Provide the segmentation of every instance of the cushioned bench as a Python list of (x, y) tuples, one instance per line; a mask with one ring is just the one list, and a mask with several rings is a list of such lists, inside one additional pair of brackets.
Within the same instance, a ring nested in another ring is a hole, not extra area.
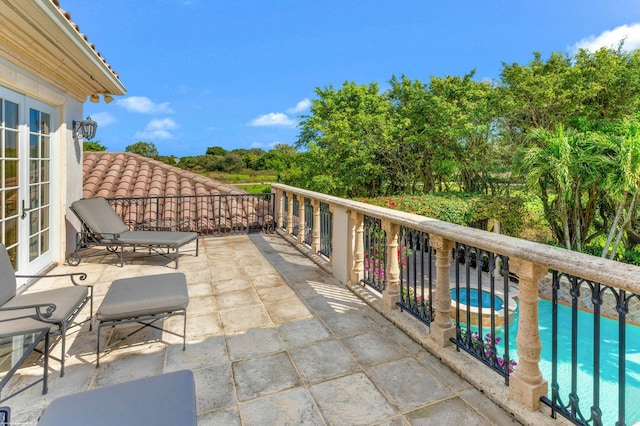
[[(96, 366), (99, 366), (101, 328), (107, 326), (114, 326), (131, 323), (138, 323), (143, 326), (104, 348), (112, 347), (146, 327), (150, 327), (176, 335), (183, 338), (183, 351), (186, 347), (186, 310), (189, 303), (189, 298), (185, 273), (168, 273), (164, 274), (136, 277), (116, 280), (112, 283), (95, 315), (98, 326), (97, 349), (97, 357)], [(156, 321), (181, 314), (184, 318), (183, 334), (178, 334), (154, 325)]]
[(45, 410), (37, 425), (44, 426), (90, 425), (95, 426), (157, 426), (196, 425), (196, 398), (193, 374), (189, 369), (174, 372), (95, 389), (55, 399)]

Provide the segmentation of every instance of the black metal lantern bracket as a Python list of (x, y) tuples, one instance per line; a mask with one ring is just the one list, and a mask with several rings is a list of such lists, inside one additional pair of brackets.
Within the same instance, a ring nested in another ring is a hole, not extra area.
[(84, 120), (78, 121), (74, 120), (72, 123), (73, 129), (73, 135), (74, 139), (85, 138), (83, 139), (89, 140), (94, 139), (97, 128), (97, 123), (89, 116)]

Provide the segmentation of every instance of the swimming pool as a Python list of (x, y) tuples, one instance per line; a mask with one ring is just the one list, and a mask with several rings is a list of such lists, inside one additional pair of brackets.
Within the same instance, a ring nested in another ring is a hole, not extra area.
[[(601, 339), (600, 370), (600, 405), (603, 415), (603, 425), (613, 425), (617, 421), (618, 399), (618, 321), (602, 317), (600, 333)], [(593, 335), (593, 314), (579, 310), (578, 315), (578, 391), (580, 399), (580, 409), (585, 416), (589, 417), (593, 394), (593, 347), (591, 339)], [(640, 421), (640, 384), (640, 327), (627, 324), (626, 331), (626, 424), (633, 424)], [(562, 400), (566, 405), (571, 384), (571, 348), (561, 342), (571, 342), (571, 308), (558, 304), (558, 340), (559, 344), (558, 359), (558, 380)], [(551, 382), (552, 302), (542, 299), (539, 303), (539, 326), (542, 345), (541, 359), (539, 365), (544, 378), (549, 381), (548, 397), (551, 398)], [(510, 325), (510, 356), (517, 361), (516, 338), (518, 323), (517, 311), (514, 320)]]
[[(471, 307), (479, 307), (479, 293), (477, 289), (473, 288), (469, 290), (469, 303)], [(483, 309), (491, 308), (491, 293), (483, 290), (481, 293), (481, 300)], [(460, 288), (459, 291), (460, 299), (460, 303), (466, 305), (467, 301), (467, 288)], [(495, 310), (497, 311), (502, 310), (504, 302), (500, 297), (494, 295)], [(453, 301), (456, 301), (456, 289), (451, 289), (450, 293)]]

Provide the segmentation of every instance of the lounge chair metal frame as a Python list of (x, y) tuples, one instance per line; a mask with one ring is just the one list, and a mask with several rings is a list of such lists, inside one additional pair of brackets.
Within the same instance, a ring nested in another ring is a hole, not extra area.
[[(160, 255), (175, 261), (175, 266), (178, 270), (179, 248), (196, 240), (196, 252), (194, 256), (198, 256), (199, 248), (199, 238), (196, 232), (137, 230), (131, 231), (103, 197), (94, 199), (82, 199), (71, 204), (70, 209), (80, 221), (82, 229), (76, 235), (76, 246), (74, 251), (67, 256), (66, 260), (69, 265), (74, 266), (78, 265), (81, 260), (80, 251), (95, 247), (105, 247), (107, 251), (118, 254), (120, 259), (120, 267), (124, 266), (124, 256), (125, 248), (132, 248), (134, 252), (136, 248), (143, 247)], [(97, 212), (105, 216), (101, 218), (90, 216)], [(104, 229), (111, 227), (115, 229)]]
[[(42, 341), (44, 341), (44, 351), (43, 376), (22, 388), (11, 393), (3, 397), (0, 395), (0, 403), (1, 403), (21, 393), (42, 382), (43, 384), (43, 395), (48, 392), (48, 372), (49, 344), (50, 340), (49, 333), (50, 329), (47, 327), (36, 330), (22, 330), (6, 335), (2, 335), (2, 338), (12, 338), (18, 336), (23, 336), (32, 332), (37, 332), (39, 333), (31, 344), (23, 350), (23, 354), (6, 373), (0, 382), (0, 393), (4, 387), (9, 381), (13, 375), (22, 365)], [(4, 425), (0, 421), (0, 426)], [(3, 321), (0, 321), (1, 326)]]
[[(125, 319), (110, 321), (98, 321), (96, 352), (96, 368), (99, 367), (100, 359), (100, 354), (116, 346), (130, 337), (148, 327), (183, 338), (183, 351), (186, 350), (186, 309), (179, 310), (153, 315), (137, 317), (130, 319)], [(109, 344), (101, 349), (100, 347), (101, 337), (101, 329), (104, 327), (114, 327), (135, 322), (141, 326), (126, 335)], [(183, 316), (183, 333), (181, 334), (172, 331), (155, 325), (155, 322), (169, 318), (174, 316)]]
[(0, 409), (0, 426), (9, 426), (10, 424), (10, 407), (6, 406), (1, 406)]
[[(64, 376), (64, 371), (66, 352), (66, 334), (69, 328), (80, 325), (87, 321), (89, 322), (89, 329), (92, 330), (93, 294), (93, 285), (79, 284), (76, 280), (84, 281), (87, 277), (85, 272), (43, 275), (16, 275), (11, 265), (8, 253), (5, 246), (0, 243), (0, 275), (4, 276), (0, 283), (0, 298), (5, 299), (0, 306), (0, 321), (15, 325), (14, 328), (26, 330), (47, 327), (51, 328), (51, 336), (61, 336), (61, 358), (58, 359), (48, 354), (48, 348), (45, 348), (43, 353), (46, 359), (50, 357), (57, 360), (61, 363), (60, 376)], [(16, 278), (42, 279), (68, 276), (73, 286), (16, 295)], [(88, 302), (90, 305), (89, 318), (84, 321), (76, 322), (76, 318)], [(78, 301), (69, 305), (70, 300), (63, 300), (70, 297)], [(66, 310), (60, 313), (60, 309)], [(8, 329), (8, 325), (2, 329)]]

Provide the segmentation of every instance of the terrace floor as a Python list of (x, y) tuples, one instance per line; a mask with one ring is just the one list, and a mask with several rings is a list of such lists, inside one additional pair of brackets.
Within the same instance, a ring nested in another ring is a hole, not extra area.
[[(199, 425), (408, 425), (445, 424), (490, 425), (518, 424), (514, 419), (389, 321), (279, 236), (259, 234), (200, 239), (200, 256), (194, 257), (194, 246), (181, 251), (179, 271), (186, 273), (191, 298), (188, 310), (186, 351), (182, 351), (181, 339), (155, 330), (138, 333), (120, 346), (102, 355), (100, 367), (95, 367), (96, 330), (90, 331), (87, 323), (68, 334), (68, 355), (64, 378), (59, 377), (59, 363), (50, 361), (49, 393), (42, 396), (40, 384), (6, 401), (12, 410), (14, 424), (35, 424), (43, 409), (56, 397), (88, 389), (187, 368), (194, 371)], [(173, 263), (160, 256), (145, 256), (140, 252), (127, 255), (128, 264), (120, 269), (113, 254), (83, 259), (79, 267), (59, 266), (50, 273), (87, 272), (87, 283), (95, 285), (95, 311), (113, 279), (173, 272)], [(35, 365), (18, 370), (6, 392), (42, 374), (42, 366)], [(125, 333), (126, 327), (103, 330), (103, 342)], [(164, 321), (166, 326), (181, 330), (182, 318), (174, 317)], [(59, 285), (41, 280), (28, 290), (33, 291)]]

